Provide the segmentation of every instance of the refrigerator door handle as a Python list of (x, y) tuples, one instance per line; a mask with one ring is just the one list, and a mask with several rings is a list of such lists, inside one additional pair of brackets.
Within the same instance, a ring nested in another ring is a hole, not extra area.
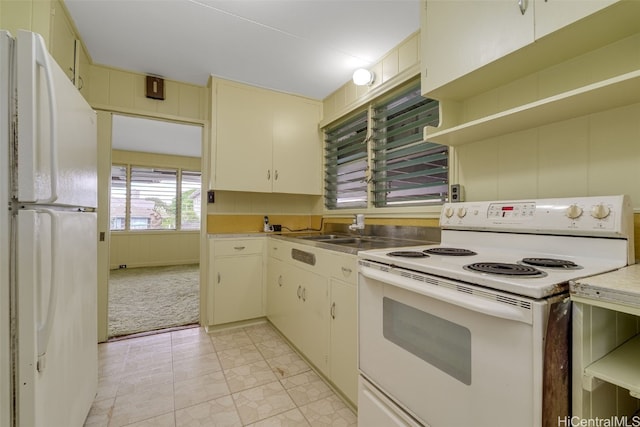
[(58, 167), (57, 114), (56, 100), (55, 95), (53, 73), (49, 55), (43, 39), (40, 35), (34, 33), (35, 37), (35, 62), (42, 67), (45, 75), (49, 103), (50, 125), (50, 181), (50, 197), (44, 200), (38, 200), (39, 203), (54, 203), (58, 198), (58, 194), (57, 190), (58, 184)]
[[(37, 369), (40, 373), (45, 369), (46, 361), (46, 354), (52, 327), (54, 315), (56, 310), (58, 285), (57, 268), (56, 246), (58, 238), (58, 219), (56, 213), (49, 209), (38, 209), (37, 213), (43, 213), (49, 216), (51, 220), (51, 275), (49, 296), (49, 300), (47, 306), (47, 312), (43, 323), (37, 326), (37, 353), (38, 357), (37, 364)], [(42, 287), (39, 287), (39, 291), (42, 292)]]
[[(59, 143), (58, 138), (58, 125), (59, 117), (57, 106), (55, 66), (40, 35), (24, 30), (18, 30), (16, 46), (17, 70), (17, 93), (19, 100), (17, 106), (18, 118), (17, 122), (18, 130), (18, 199), (23, 202), (52, 204), (58, 200)], [(49, 169), (46, 179), (36, 177), (42, 174), (38, 170), (40, 157), (46, 152), (46, 144), (50, 150), (48, 161)], [(46, 86), (47, 104), (40, 102), (40, 97), (44, 98), (44, 89), (39, 89), (39, 69), (43, 77), (42, 86)], [(48, 129), (40, 129), (40, 124), (45, 122), (41, 116), (47, 109), (49, 118)], [(49, 135), (49, 141), (45, 140)], [(49, 191), (47, 196), (47, 186)]]

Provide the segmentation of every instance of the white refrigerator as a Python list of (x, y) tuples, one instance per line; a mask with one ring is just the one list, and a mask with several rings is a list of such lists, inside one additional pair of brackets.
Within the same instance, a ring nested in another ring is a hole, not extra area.
[(82, 426), (96, 394), (98, 370), (97, 351), (97, 152), (96, 115), (48, 52), (41, 35), (26, 31), (18, 31), (15, 38), (7, 31), (0, 31), (0, 199), (3, 203), (0, 218), (0, 427), (69, 427)]

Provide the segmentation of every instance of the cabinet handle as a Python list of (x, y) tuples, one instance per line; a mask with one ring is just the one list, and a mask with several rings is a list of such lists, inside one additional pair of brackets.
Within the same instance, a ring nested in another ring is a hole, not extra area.
[(247, 247), (243, 246), (235, 246), (234, 249), (240, 251), (245, 249)]
[(527, 0), (518, 0), (518, 5), (522, 15), (524, 15), (527, 9)]
[(345, 276), (349, 276), (352, 272), (352, 269), (345, 267), (341, 267), (342, 271)]
[(306, 288), (303, 288), (302, 291), (302, 300), (305, 301), (306, 301)]
[(267, 172), (267, 180), (270, 180), (271, 178), (271, 172), (269, 169)]
[(330, 314), (332, 319), (335, 319), (335, 307), (336, 305), (334, 301), (331, 306)]
[(221, 281), (221, 277), (220, 273), (217, 273), (217, 282), (219, 285)]
[(278, 172), (279, 171), (275, 170), (274, 177), (274, 178), (277, 182), (278, 178)]
[(299, 300), (301, 297), (301, 286), (298, 286), (297, 292), (297, 296)]
[(281, 274), (278, 278), (278, 283), (279, 287), (282, 287), (283, 286), (282, 281), (282, 276)]
[(82, 76), (78, 76), (77, 81), (78, 81), (78, 85), (77, 86), (78, 90), (79, 90), (83, 89), (84, 85), (84, 82)]

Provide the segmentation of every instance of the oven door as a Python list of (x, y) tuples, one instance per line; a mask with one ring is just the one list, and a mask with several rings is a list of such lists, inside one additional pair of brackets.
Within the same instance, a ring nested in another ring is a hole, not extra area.
[(412, 416), (433, 427), (466, 426), (539, 426), (541, 422), (542, 371), (543, 353), (542, 342), (545, 304), (478, 287), (394, 268), (361, 260), (359, 278), (359, 367), (361, 374), (372, 382)]

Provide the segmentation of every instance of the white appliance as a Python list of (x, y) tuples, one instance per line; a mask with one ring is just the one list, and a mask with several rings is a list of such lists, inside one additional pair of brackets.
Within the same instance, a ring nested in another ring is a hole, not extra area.
[(95, 209), (97, 205), (97, 150), (96, 115), (49, 54), (40, 35), (19, 30), (15, 39), (7, 31), (0, 31), (0, 198), (3, 202), (0, 216), (0, 426), (60, 426), (69, 427), (82, 426), (94, 399), (97, 387), (97, 226)]
[(634, 262), (633, 239), (633, 212), (627, 196), (595, 197), (444, 204), (440, 220), (441, 244), (359, 252), (359, 426), (497, 427), (502, 426), (557, 426), (558, 417), (570, 415), (570, 335), (571, 307), (568, 290), (570, 280), (614, 270)]

